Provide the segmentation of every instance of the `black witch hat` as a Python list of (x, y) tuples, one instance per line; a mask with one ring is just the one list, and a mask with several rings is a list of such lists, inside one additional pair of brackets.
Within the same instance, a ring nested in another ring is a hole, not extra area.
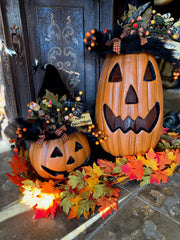
[(180, 21), (175, 22), (173, 18), (170, 13), (164, 14), (162, 15), (154, 10), (153, 9), (151, 1), (143, 0), (127, 0), (124, 7), (122, 16), (118, 19), (113, 29), (114, 30), (106, 30), (103, 32), (96, 30), (92, 29), (91, 31), (86, 33), (86, 37), (84, 41), (89, 50), (107, 54), (108, 53), (118, 54), (122, 54), (139, 53), (145, 51), (149, 52), (155, 56), (160, 56), (158, 57), (163, 58), (175, 66), (179, 66), (180, 52)]

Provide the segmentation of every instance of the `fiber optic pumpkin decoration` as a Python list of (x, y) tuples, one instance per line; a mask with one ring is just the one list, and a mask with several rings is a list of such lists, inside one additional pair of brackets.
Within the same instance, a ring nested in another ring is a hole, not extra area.
[(160, 75), (156, 61), (152, 54), (145, 52), (140, 53), (115, 55), (107, 55), (102, 70), (99, 82), (96, 101), (96, 108), (95, 115), (97, 127), (108, 137), (107, 141), (101, 143), (103, 148), (108, 152), (115, 156), (134, 155), (139, 153), (144, 154), (151, 148), (155, 147), (159, 139), (162, 132), (163, 120), (163, 93)]
[(29, 154), (31, 163), (33, 167), (39, 175), (45, 179), (61, 180), (65, 177), (67, 177), (68, 173), (88, 162), (90, 155), (90, 149), (88, 141), (86, 137), (83, 133), (75, 132), (68, 136), (69, 140), (66, 142), (64, 144), (61, 138), (56, 139), (44, 141), (42, 147), (36, 142), (32, 143), (30, 147)]

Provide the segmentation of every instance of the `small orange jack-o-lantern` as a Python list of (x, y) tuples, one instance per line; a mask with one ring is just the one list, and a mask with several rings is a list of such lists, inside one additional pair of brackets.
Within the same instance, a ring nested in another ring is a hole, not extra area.
[(97, 93), (95, 117), (97, 126), (108, 138), (108, 140), (101, 143), (103, 148), (108, 152), (115, 156), (134, 155), (139, 153), (143, 154), (151, 148), (155, 147), (161, 135), (163, 123), (163, 95), (161, 79), (157, 64), (154, 56), (149, 53), (144, 52), (136, 54), (107, 55), (102, 70)]
[(83, 133), (76, 132), (68, 136), (69, 140), (64, 143), (61, 138), (50, 140), (44, 141), (42, 147), (36, 142), (32, 143), (29, 151), (30, 161), (33, 167), (39, 175), (45, 179), (61, 180), (66, 177), (70, 172), (79, 167), (86, 164), (88, 162), (90, 155), (90, 149), (88, 141), (86, 137)]

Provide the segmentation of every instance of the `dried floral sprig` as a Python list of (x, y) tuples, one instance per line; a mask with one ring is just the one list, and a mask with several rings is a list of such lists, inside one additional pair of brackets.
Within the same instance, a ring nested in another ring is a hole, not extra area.
[(42, 99), (39, 99), (35, 102), (31, 101), (31, 102), (27, 104), (28, 109), (28, 113), (27, 120), (17, 119), (18, 125), (16, 133), (17, 134), (16, 139), (11, 139), (10, 141), (14, 146), (14, 151), (17, 152), (20, 150), (20, 147), (25, 146), (25, 140), (37, 141), (41, 135), (48, 139), (57, 138), (56, 130), (64, 126), (63, 131), (68, 128), (71, 124), (71, 119), (74, 115), (79, 117), (82, 113), (84, 109), (84, 105), (82, 99), (83, 92), (80, 90), (78, 95), (72, 99), (68, 99), (66, 95), (64, 95), (58, 100), (58, 95), (54, 95), (54, 94), (47, 90), (46, 89), (46, 93)]

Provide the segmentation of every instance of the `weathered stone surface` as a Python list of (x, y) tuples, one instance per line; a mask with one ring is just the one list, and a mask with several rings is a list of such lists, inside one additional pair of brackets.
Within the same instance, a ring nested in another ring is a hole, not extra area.
[(93, 232), (89, 238), (89, 239), (94, 240), (98, 239), (99, 240), (106, 240), (110, 239), (108, 235), (112, 235), (114, 240), (143, 240), (147, 239), (154, 240), (167, 240), (169, 239), (178, 240), (180, 232), (179, 223), (174, 222), (174, 221), (169, 219), (159, 212), (154, 210), (148, 205), (136, 198), (127, 203), (110, 221), (103, 225), (101, 229), (97, 233)]
[(159, 185), (155, 184), (151, 184), (147, 186), (146, 187), (139, 195), (139, 197), (143, 200), (147, 202), (153, 207), (154, 207), (159, 211), (163, 213), (164, 215), (174, 219), (176, 221), (180, 222), (180, 190), (179, 192), (180, 187), (179, 182), (180, 184), (180, 174), (175, 174), (169, 181), (169, 182), (162, 184)]

